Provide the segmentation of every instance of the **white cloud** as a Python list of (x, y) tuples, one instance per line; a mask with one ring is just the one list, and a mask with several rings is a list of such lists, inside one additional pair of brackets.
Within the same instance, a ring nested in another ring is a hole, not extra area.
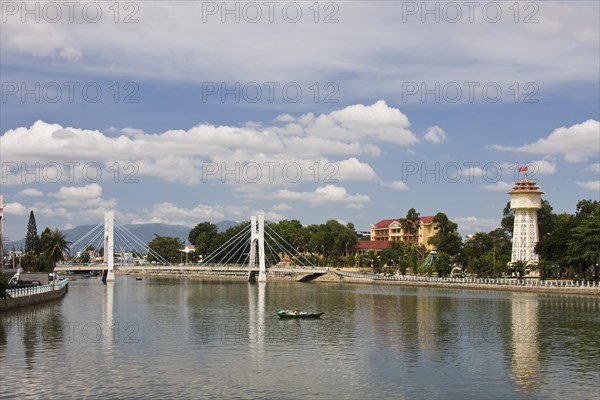
[(332, 185), (318, 187), (314, 192), (299, 192), (282, 189), (278, 190), (274, 195), (275, 198), (280, 199), (304, 201), (310, 203), (316, 204), (327, 203), (334, 203), (338, 202), (345, 203), (360, 203), (369, 202), (370, 200), (369, 196), (358, 194), (352, 195), (347, 192), (345, 188)]
[(322, 177), (321, 181), (326, 182), (333, 180), (376, 180), (377, 176), (372, 167), (367, 163), (362, 162), (353, 157), (348, 159), (322, 165), (321, 167), (322, 171)]
[(593, 181), (581, 182), (577, 181), (576, 184), (581, 187), (590, 190), (594, 191), (598, 194), (600, 194), (600, 180), (595, 180), (597, 181)]
[(102, 193), (102, 187), (96, 183), (91, 184), (79, 187), (72, 186), (68, 187), (63, 186), (55, 193), (50, 195), (61, 200), (64, 200), (77, 202), (89, 200), (94, 199), (101, 197)]
[(283, 220), (287, 219), (286, 218), (285, 216), (274, 211), (265, 211), (261, 209), (257, 209), (259, 210), (255, 210), (250, 214), (255, 215), (260, 215), (260, 214), (264, 215), (265, 220), (271, 222), (275, 222)]
[[(543, 160), (536, 160), (538, 161), (533, 161), (523, 164), (528, 167), (527, 173), (531, 176), (539, 174), (542, 175), (553, 175), (556, 171), (556, 163), (551, 161)], [(514, 173), (514, 168), (513, 171)]]
[[(292, 122), (282, 127), (255, 124), (239, 127), (200, 124), (188, 130), (170, 130), (156, 134), (148, 134), (136, 128), (123, 128), (118, 135), (106, 135), (100, 131), (75, 128), (37, 121), (30, 128), (22, 127), (6, 131), (2, 137), (2, 157), (8, 162), (31, 164), (40, 163), (42, 176), (46, 165), (56, 165), (60, 182), (76, 183), (98, 177), (105, 180), (123, 178), (132, 172), (134, 180), (146, 176), (193, 185), (213, 180), (231, 184), (248, 183), (278, 185), (297, 182), (288, 178), (282, 170), (292, 163), (301, 168), (300, 180), (318, 183), (336, 183), (341, 180), (378, 180), (377, 175), (369, 164), (358, 159), (359, 155), (378, 156), (381, 152), (378, 142), (402, 146), (418, 142), (417, 138), (409, 129), (408, 118), (396, 108), (390, 107), (382, 100), (370, 105), (357, 104), (317, 116), (310, 113), (294, 118)], [(248, 165), (259, 165), (260, 178), (258, 182), (244, 174), (257, 172)], [(10, 184), (24, 183), (16, 170), (8, 179)], [(74, 153), (79, 161), (72, 162)], [(270, 179), (271, 172), (275, 173), (275, 179)], [(275, 172), (268, 166), (275, 165)], [(230, 175), (225, 171), (237, 171)], [(121, 175), (116, 177), (116, 168)]]
[(488, 232), (500, 226), (500, 219), (481, 218), (473, 216), (466, 217), (456, 217), (451, 220), (456, 223), (457, 223), (459, 231), (464, 235), (471, 234), (478, 232)]
[(488, 184), (480, 185), (480, 188), (491, 191), (507, 191), (511, 189), (512, 185), (508, 183), (502, 181), (498, 181), (498, 182)]
[[(315, 90), (309, 85), (319, 82), (319, 100), (323, 101), (328, 94), (339, 99), (343, 88), (367, 97), (373, 93), (401, 93), (402, 84), (410, 81), (447, 82), (488, 82), (491, 77), (505, 89), (515, 82), (530, 82), (532, 70), (538, 85), (545, 88), (550, 83), (596, 80), (598, 48), (597, 22), (598, 2), (550, 2), (534, 12), (537, 23), (513, 23), (508, 3), (501, 5), (503, 18), (491, 28), (480, 8), (473, 13), (474, 21), (470, 21), (468, 9), (460, 5), (462, 17), (458, 23), (421, 23), (422, 11), (409, 16), (394, 3), (382, 3), (378, 8), (367, 2), (344, 3), (335, 13), (341, 24), (314, 24), (307, 4), (301, 4), (304, 18), (291, 26), (283, 20), (281, 4), (274, 13), (275, 23), (269, 23), (269, 10), (260, 3), (262, 18), (256, 23), (234, 22), (231, 14), (223, 24), (221, 11), (203, 21), (202, 2), (176, 3), (156, 2), (142, 6), (136, 16), (143, 23), (131, 24), (114, 24), (109, 17), (94, 25), (78, 19), (75, 23), (66, 23), (66, 8), (61, 23), (22, 24), (20, 13), (8, 16), (3, 24), (2, 47), (18, 69), (31, 64), (30, 56), (52, 60), (61, 57), (68, 62), (55, 64), (63, 70), (77, 69), (89, 74), (102, 72), (116, 76), (136, 76), (199, 83), (209, 76), (218, 81), (280, 82), (278, 95), (285, 82), (305, 82), (303, 101), (314, 101)], [(344, 86), (344, 81), (337, 83), (337, 92), (325, 86), (332, 76), (346, 76), (356, 84)], [(406, 63), (401, 69), (397, 68), (398, 57), (418, 54), (419, 62)], [(113, 14), (107, 4), (101, 3), (104, 16)], [(438, 39), (453, 36), (452, 44)], [(49, 69), (53, 62), (39, 62)], [(147, 51), (146, 43), (152, 43), (153, 51)], [(513, 100), (511, 90), (505, 96)], [(389, 21), (402, 21), (400, 26)], [(294, 29), (282, 29), (282, 24)]]
[(600, 122), (591, 119), (584, 122), (567, 127), (561, 127), (554, 130), (547, 138), (543, 138), (533, 143), (527, 144), (517, 147), (511, 147), (499, 145), (492, 145), (494, 149), (502, 151), (511, 151), (519, 153), (524, 153), (541, 154), (547, 156), (558, 155), (562, 155), (567, 162), (577, 162), (586, 161), (588, 158), (597, 156), (600, 152)]
[(286, 204), (282, 203), (281, 203), (273, 206), (272, 205), (272, 210), (277, 211), (284, 211), (292, 209), (292, 207)]
[(17, 193), (17, 195), (22, 196), (27, 196), (36, 197), (43, 196), (43, 192), (40, 190), (33, 188), (27, 188), (29, 189), (25, 189)]
[(382, 183), (382, 185), (396, 190), (409, 190), (409, 189), (405, 182), (401, 181), (391, 181), (393, 182), (386, 183)]
[(227, 218), (234, 219), (239, 216), (248, 214), (248, 208), (244, 206), (228, 206), (216, 205), (198, 204), (190, 208), (185, 208), (177, 205), (171, 202), (161, 202), (153, 205), (149, 208), (142, 209), (136, 214), (127, 215), (127, 221), (134, 224), (149, 223), (159, 223), (189, 226), (191, 227), (204, 220), (217, 221)]
[(11, 202), (13, 203), (8, 203), (4, 205), (4, 213), (8, 215), (17, 215), (21, 216), (27, 214), (27, 209), (25, 206), (18, 202)]
[(600, 163), (594, 163), (583, 169), (585, 171), (593, 172), (598, 173), (600, 173)]
[(430, 127), (426, 133), (422, 138), (434, 144), (440, 144), (446, 141), (447, 139), (447, 135), (443, 129), (438, 126), (433, 126), (435, 127)]

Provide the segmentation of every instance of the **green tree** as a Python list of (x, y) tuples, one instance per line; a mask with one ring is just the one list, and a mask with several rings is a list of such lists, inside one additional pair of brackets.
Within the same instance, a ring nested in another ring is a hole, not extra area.
[(195, 259), (200, 256), (206, 257), (213, 241), (214, 241), (218, 234), (218, 226), (207, 221), (198, 224), (191, 230), (188, 236), (188, 239), (190, 243), (195, 245), (196, 247), (195, 255), (191, 257)]
[(540, 256), (540, 261), (544, 261), (543, 270), (547, 277), (555, 276), (559, 277), (564, 275), (569, 264), (569, 249), (568, 245), (571, 238), (572, 230), (577, 226), (577, 219), (573, 215), (564, 213), (555, 216), (554, 220), (554, 230), (540, 237), (540, 241), (536, 244), (535, 251)]
[(30, 272), (43, 272), (49, 270), (48, 265), (48, 261), (43, 253), (38, 253), (31, 251), (24, 254), (21, 258), (20, 264), (23, 269)]
[[(153, 251), (148, 253), (147, 258), (148, 262), (155, 262), (162, 263), (163, 259), (170, 263), (178, 264), (181, 260), (181, 252), (177, 249), (181, 249), (184, 245), (179, 238), (173, 237), (164, 237), (155, 234), (155, 238), (148, 243), (148, 247)], [(161, 258), (155, 255), (156, 252)]]
[(350, 250), (354, 247), (357, 241), (353, 225), (344, 225), (335, 220), (330, 220), (323, 224), (316, 226), (311, 226), (307, 227), (309, 233), (308, 248), (312, 251), (321, 254), (323, 258), (327, 258), (327, 265), (342, 265), (341, 255), (345, 253), (346, 249)]
[(401, 242), (397, 241), (392, 241), (389, 248), (381, 250), (380, 253), (382, 263), (388, 266), (392, 266), (399, 270), (401, 262), (404, 255), (405, 251), (404, 247)]
[(25, 245), (24, 249), (25, 253), (32, 252), (39, 253), (40, 249), (40, 238), (37, 232), (37, 227), (34, 212), (30, 210), (30, 214), (27, 227), (27, 231), (25, 239)]
[(437, 252), (437, 254), (434, 265), (434, 271), (438, 273), (438, 275), (444, 277), (450, 275), (453, 266), (452, 265), (453, 256), (450, 255), (444, 252)]
[(300, 252), (304, 252), (309, 240), (309, 235), (307, 229), (297, 220), (283, 220), (276, 223), (267, 224), (269, 228), (276, 232), (276, 235), (271, 235), (285, 250), (293, 254), (296, 250)]
[(458, 231), (458, 225), (455, 223), (449, 220), (445, 213), (440, 212), (435, 215), (433, 221), (438, 227), (436, 234), (428, 239), (428, 244), (432, 245), (439, 252), (445, 253), (449, 255), (454, 256), (460, 253), (462, 245), (462, 240)]
[(513, 263), (512, 262), (512, 267), (514, 270), (519, 279), (523, 278), (525, 274), (525, 269), (527, 268), (527, 264), (524, 260), (519, 260)]
[(468, 272), (476, 274), (481, 277), (496, 277), (501, 276), (506, 269), (506, 265), (510, 261), (512, 244), (506, 231), (502, 228), (498, 228), (488, 233), (482, 232), (477, 233), (464, 242), (462, 257), (466, 262)]
[(60, 261), (64, 261), (64, 257), (68, 250), (69, 241), (67, 242), (64, 234), (58, 229), (51, 230), (50, 228), (45, 228), (41, 236), (40, 241), (42, 253), (43, 253), (46, 260), (45, 270), (49, 272), (53, 270), (56, 263)]
[(410, 240), (414, 242), (418, 241), (418, 232), (420, 221), (420, 215), (414, 208), (410, 208), (408, 211), (405, 219), (401, 220), (401, 226), (405, 234), (409, 235), (411, 236)]
[(5, 272), (0, 271), (0, 298), (2, 298), (3, 299), (7, 297), (7, 291), (9, 279), (8, 278), (4, 273)]
[[(250, 250), (249, 243), (249, 235), (243, 238), (248, 244), (244, 246), (230, 246), (234, 243), (239, 243), (238, 240), (242, 240), (241, 236), (245, 236), (239, 232), (249, 229), (250, 221), (247, 221), (232, 227), (220, 233), (211, 241), (208, 253), (210, 259), (207, 261), (216, 263), (229, 262), (233, 263), (246, 261)], [(273, 263), (274, 260), (271, 254), (265, 249), (265, 255), (269, 258), (268, 263)], [(236, 239), (233, 238), (240, 234)]]
[(577, 211), (575, 216), (576, 224), (570, 229), (570, 237), (567, 241), (567, 258), (569, 263), (573, 268), (576, 274), (582, 277), (590, 278), (592, 273), (597, 274), (595, 266), (600, 260), (600, 201), (583, 200), (577, 203)]

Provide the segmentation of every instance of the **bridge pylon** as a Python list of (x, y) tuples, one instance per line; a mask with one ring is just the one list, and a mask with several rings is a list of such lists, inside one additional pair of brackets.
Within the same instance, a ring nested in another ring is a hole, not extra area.
[[(251, 216), (251, 238), (249, 262), (249, 267), (252, 268), (255, 266), (257, 254), (258, 255), (259, 271), (258, 282), (266, 282), (266, 269), (264, 249), (264, 215), (261, 215), (255, 216)], [(252, 275), (250, 271), (249, 276)]]
[(103, 281), (115, 281), (114, 270), (114, 212), (112, 211), (105, 212), (104, 235), (104, 261), (107, 265), (107, 269), (106, 274), (103, 274)]

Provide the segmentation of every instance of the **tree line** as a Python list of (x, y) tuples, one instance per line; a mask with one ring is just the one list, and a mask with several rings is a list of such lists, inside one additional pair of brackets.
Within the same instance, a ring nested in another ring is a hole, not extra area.
[[(409, 239), (404, 242), (391, 242), (390, 247), (377, 252), (372, 251), (356, 256), (353, 250), (358, 241), (365, 238), (357, 235), (353, 223), (343, 224), (335, 220), (304, 226), (297, 220), (284, 220), (267, 224), (265, 242), (267, 263), (272, 265), (282, 261), (283, 253), (302, 254), (302, 261), (292, 258), (291, 262), (336, 267), (348, 266), (390, 272), (449, 275), (454, 266), (461, 266), (463, 271), (481, 277), (501, 277), (506, 273), (511, 257), (514, 217), (509, 201), (504, 209), (500, 227), (488, 232), (478, 232), (463, 241), (458, 232), (458, 226), (441, 212), (434, 216), (433, 222), (437, 227), (437, 233), (427, 241), (437, 252), (435, 263), (424, 262), (429, 252), (425, 246), (418, 244), (419, 213), (412, 207), (400, 221), (402, 228)], [(570, 278), (597, 279), (600, 260), (600, 202), (595, 200), (581, 200), (577, 203), (575, 215), (565, 213), (555, 214), (548, 200), (542, 200), (541, 208), (538, 212), (539, 240), (534, 249), (541, 259), (537, 267), (542, 278)], [(180, 251), (185, 244), (178, 238), (157, 236), (147, 245), (167, 261), (173, 263), (187, 262), (196, 263), (212, 254), (212, 263), (246, 261), (249, 251), (249, 241), (226, 252), (214, 255), (215, 251), (231, 241), (250, 225), (247, 221), (218, 233), (217, 225), (209, 222), (201, 222), (191, 229), (187, 240), (197, 248), (195, 252), (184, 254)], [(47, 228), (38, 236), (34, 213), (30, 212), (24, 251), (19, 264), (28, 271), (52, 271), (56, 263), (65, 259), (69, 244), (60, 230)], [(526, 267), (524, 263), (517, 263), (513, 267), (522, 276)], [(150, 252), (146, 261), (161, 261)]]
[(18, 265), (27, 271), (34, 272), (52, 272), (57, 262), (64, 261), (68, 248), (69, 243), (67, 241), (64, 234), (58, 229), (51, 229), (47, 227), (43, 230), (41, 236), (37, 234), (37, 227), (34, 212), (30, 211), (25, 240), (23, 254), (19, 257), (13, 252), (11, 257), (13, 262), (18, 262)]

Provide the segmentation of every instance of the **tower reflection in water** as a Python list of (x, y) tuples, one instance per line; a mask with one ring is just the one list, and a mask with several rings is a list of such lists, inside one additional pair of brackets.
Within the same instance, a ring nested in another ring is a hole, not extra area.
[(535, 391), (540, 382), (540, 354), (538, 321), (539, 307), (539, 301), (536, 295), (529, 297), (522, 294), (513, 294), (511, 306), (512, 333), (511, 364), (512, 379), (521, 391), (528, 393)]

